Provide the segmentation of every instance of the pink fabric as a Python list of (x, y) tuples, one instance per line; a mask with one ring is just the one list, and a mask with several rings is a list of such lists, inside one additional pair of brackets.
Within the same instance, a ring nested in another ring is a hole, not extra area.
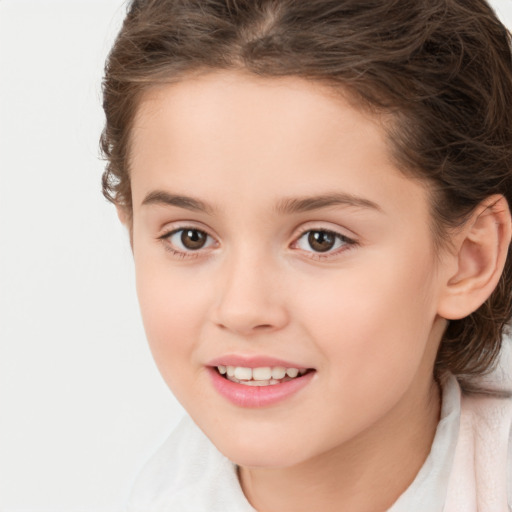
[(512, 407), (512, 353), (510, 339), (505, 338), (499, 366), (490, 376), (472, 381), (471, 386), (481, 391), (462, 395), (460, 426), (453, 465), (449, 482), (444, 512), (509, 512), (512, 487), (510, 468), (511, 461)]

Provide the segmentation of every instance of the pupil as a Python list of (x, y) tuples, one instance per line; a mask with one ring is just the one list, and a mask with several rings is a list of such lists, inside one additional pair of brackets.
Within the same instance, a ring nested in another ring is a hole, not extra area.
[(206, 234), (198, 230), (183, 230), (181, 237), (181, 241), (186, 248), (191, 250), (195, 250), (199, 249), (203, 247), (206, 241)]
[(323, 231), (311, 231), (308, 237), (308, 241), (310, 245), (315, 251), (320, 252), (325, 252), (329, 250), (334, 246), (335, 242), (335, 236), (331, 233)]

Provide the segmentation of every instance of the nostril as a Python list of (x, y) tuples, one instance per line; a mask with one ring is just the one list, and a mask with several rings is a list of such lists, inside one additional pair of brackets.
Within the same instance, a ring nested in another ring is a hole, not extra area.
[(250, 321), (244, 321), (242, 322), (234, 322), (230, 323), (226, 322), (216, 322), (216, 326), (222, 330), (235, 331), (247, 334), (253, 333), (256, 331), (260, 332), (265, 331), (273, 331), (276, 327), (269, 323), (263, 324), (259, 324), (251, 325)]

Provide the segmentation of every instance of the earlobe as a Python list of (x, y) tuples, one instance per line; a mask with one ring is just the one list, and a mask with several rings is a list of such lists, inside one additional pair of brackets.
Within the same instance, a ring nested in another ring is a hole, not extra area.
[(449, 275), (443, 291), (439, 306), (438, 314), (442, 317), (451, 320), (461, 319), (471, 314), (483, 304), (491, 294), (497, 285), (502, 274), (511, 240), (512, 227), (510, 210), (506, 199), (500, 195), (495, 195), (489, 197), (477, 207), (457, 236), (456, 253), (453, 255), (456, 259), (455, 271)]
[(130, 239), (130, 245), (133, 252), (133, 244), (132, 213), (127, 207), (119, 204), (115, 204), (118, 217), (121, 223), (125, 226), (128, 231)]
[(116, 209), (119, 221), (126, 227), (128, 227), (128, 220), (129, 216), (126, 207), (119, 204), (116, 204)]

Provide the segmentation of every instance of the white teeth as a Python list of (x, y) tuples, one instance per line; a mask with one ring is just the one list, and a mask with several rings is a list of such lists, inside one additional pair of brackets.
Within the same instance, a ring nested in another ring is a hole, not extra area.
[(286, 370), (286, 374), (291, 378), (294, 378), (298, 376), (299, 370), (295, 368), (289, 368)]
[(286, 373), (286, 368), (282, 367), (275, 367), (273, 368), (272, 369), (272, 378), (275, 379), (281, 379), (285, 377)]
[(253, 368), (220, 365), (216, 367), (221, 375), (225, 375), (232, 381), (255, 386), (259, 386), (272, 385), (280, 383), (282, 379), (292, 379), (305, 374), (308, 370), (304, 369), (278, 367), (263, 367)]
[(277, 380), (271, 379), (267, 380), (258, 380), (244, 381), (240, 381), (240, 383), (250, 386), (259, 387), (278, 384), (281, 383)]
[(234, 376), (236, 379), (241, 380), (245, 380), (250, 381), (253, 377), (253, 371), (251, 368), (241, 367), (235, 367)]
[(269, 367), (262, 367), (260, 368), (254, 368), (252, 371), (252, 376), (253, 380), (257, 381), (261, 381), (270, 380), (272, 377), (272, 369)]

